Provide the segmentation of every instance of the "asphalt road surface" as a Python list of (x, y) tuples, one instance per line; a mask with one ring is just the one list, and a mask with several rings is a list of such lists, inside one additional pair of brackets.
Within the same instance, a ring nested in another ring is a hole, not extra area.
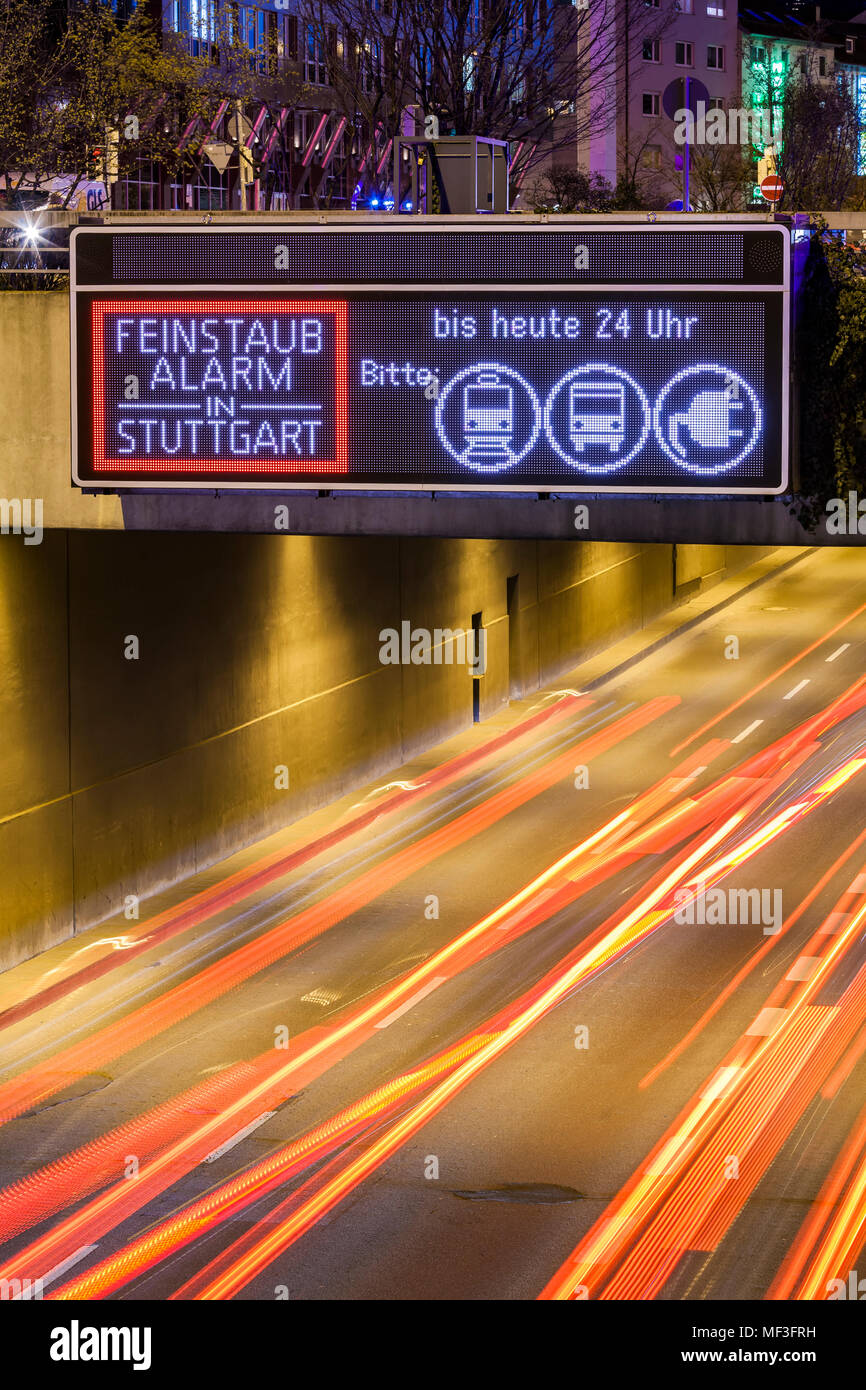
[(531, 697), (394, 773), (393, 783), (356, 794), (145, 906), (141, 919), (91, 931), (2, 978), (0, 986), (0, 1279), (43, 1280), (45, 1299), (452, 1300), (531, 1299), (826, 1299), (863, 1261), (866, 1172), (866, 591), (861, 553), (840, 548), (807, 555), (605, 681), (598, 659), (591, 679)]

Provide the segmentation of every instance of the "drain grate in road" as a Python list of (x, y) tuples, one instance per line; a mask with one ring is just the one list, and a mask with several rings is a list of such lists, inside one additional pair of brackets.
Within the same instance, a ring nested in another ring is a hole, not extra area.
[(342, 997), (341, 992), (334, 990), (318, 987), (301, 997), (301, 1002), (308, 1002), (327, 1008), (338, 1001)]

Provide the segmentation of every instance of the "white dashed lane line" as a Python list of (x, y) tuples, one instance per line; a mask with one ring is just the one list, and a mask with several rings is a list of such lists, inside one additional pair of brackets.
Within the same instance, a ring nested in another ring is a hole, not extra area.
[(423, 986), (396, 1009), (375, 1025), (376, 1029), (384, 1029), (407, 1012), (448, 978), (437, 976)]
[(850, 643), (844, 643), (826, 658), (826, 662), (831, 662), (838, 658), (841, 654), (849, 648)]
[(783, 698), (786, 700), (790, 700), (801, 690), (810, 683), (809, 679), (804, 679), (787, 693)]
[(255, 1130), (263, 1124), (277, 1112), (269, 1111), (262, 1114), (240, 1130), (223, 1144), (206, 1156), (202, 1162), (211, 1163), (229, 1151)]
[(46, 1273), (40, 1280), (42, 1287), (47, 1287), (50, 1283), (54, 1282), (75, 1265), (98, 1248), (97, 1244), (89, 1244), (81, 1247), (76, 1251)]
[(764, 722), (761, 718), (754, 721), (730, 741), (734, 744), (740, 743), (759, 727)]

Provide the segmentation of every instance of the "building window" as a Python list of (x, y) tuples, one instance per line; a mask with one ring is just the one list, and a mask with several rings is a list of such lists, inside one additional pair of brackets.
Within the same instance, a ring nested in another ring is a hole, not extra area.
[(298, 21), (296, 16), (285, 16), (282, 20), (282, 57), (288, 61), (298, 61)]
[(805, 75), (807, 68), (806, 58), (805, 54), (801, 54), (797, 59), (797, 68), (799, 69), (800, 73)]
[(821, 56), (819, 59), (819, 75), (823, 77), (826, 76), (827, 70), (827, 62), (825, 57)]
[(658, 116), (660, 112), (660, 94), (653, 92), (644, 92), (642, 95), (642, 111), (645, 116)]
[(660, 0), (644, 0), (646, 7), (660, 8)]
[(164, 7), (167, 27), (185, 38), (186, 49), (193, 56), (207, 56), (216, 43), (217, 37), (216, 10), (216, 0), (172, 0)]
[(253, 6), (239, 5), (229, 16), (233, 40), (241, 47), (247, 50), (246, 62), (250, 68), (263, 74), (275, 70), (278, 50), (276, 16)]
[(154, 162), (145, 160), (138, 163), (115, 186), (115, 206), (121, 210), (138, 211), (151, 211), (160, 209), (161, 199), (160, 171)]
[(751, 62), (762, 64), (766, 62), (766, 51), (763, 47), (751, 46)]
[(848, 36), (845, 41), (846, 45), (846, 54), (853, 54), (855, 50), (855, 38)]
[(693, 0), (675, 0), (675, 7), (678, 12), (682, 14), (693, 14)]
[(709, 99), (709, 110), (724, 109), (724, 103), (722, 98), (717, 97)]
[(660, 40), (656, 39), (643, 43), (643, 59), (648, 62), (659, 63), (661, 60), (661, 44)]
[(675, 65), (682, 67), (689, 67), (693, 66), (693, 44), (689, 42), (680, 42), (675, 44)]
[(650, 169), (661, 169), (661, 147), (657, 145), (648, 145), (643, 150), (640, 157), (640, 162), (643, 168)]
[(707, 65), (709, 69), (724, 70), (725, 65), (724, 56), (724, 48), (720, 46), (710, 45), (707, 49)]
[(707, 4), (706, 8), (706, 12), (709, 17), (724, 18), (726, 13), (725, 0), (711, 0), (711, 3)]
[(323, 44), (319, 40), (316, 30), (312, 25), (306, 26), (304, 50), (304, 80), (312, 85), (327, 85), (326, 57)]
[(184, 209), (203, 210), (227, 210), (229, 205), (229, 175), (227, 170), (221, 175), (206, 158), (199, 169), (188, 171), (191, 182), (179, 181), (172, 182), (169, 187), (169, 205), (174, 210)]

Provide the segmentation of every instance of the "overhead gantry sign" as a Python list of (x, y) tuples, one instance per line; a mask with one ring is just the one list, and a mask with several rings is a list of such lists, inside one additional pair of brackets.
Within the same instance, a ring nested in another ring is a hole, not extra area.
[(789, 485), (789, 237), (785, 226), (656, 224), (597, 226), (485, 221), (484, 225), (414, 221), (361, 230), (339, 223), (280, 227), (78, 228), (72, 238), (73, 481), (88, 488), (386, 489), (763, 494), (784, 493)]

